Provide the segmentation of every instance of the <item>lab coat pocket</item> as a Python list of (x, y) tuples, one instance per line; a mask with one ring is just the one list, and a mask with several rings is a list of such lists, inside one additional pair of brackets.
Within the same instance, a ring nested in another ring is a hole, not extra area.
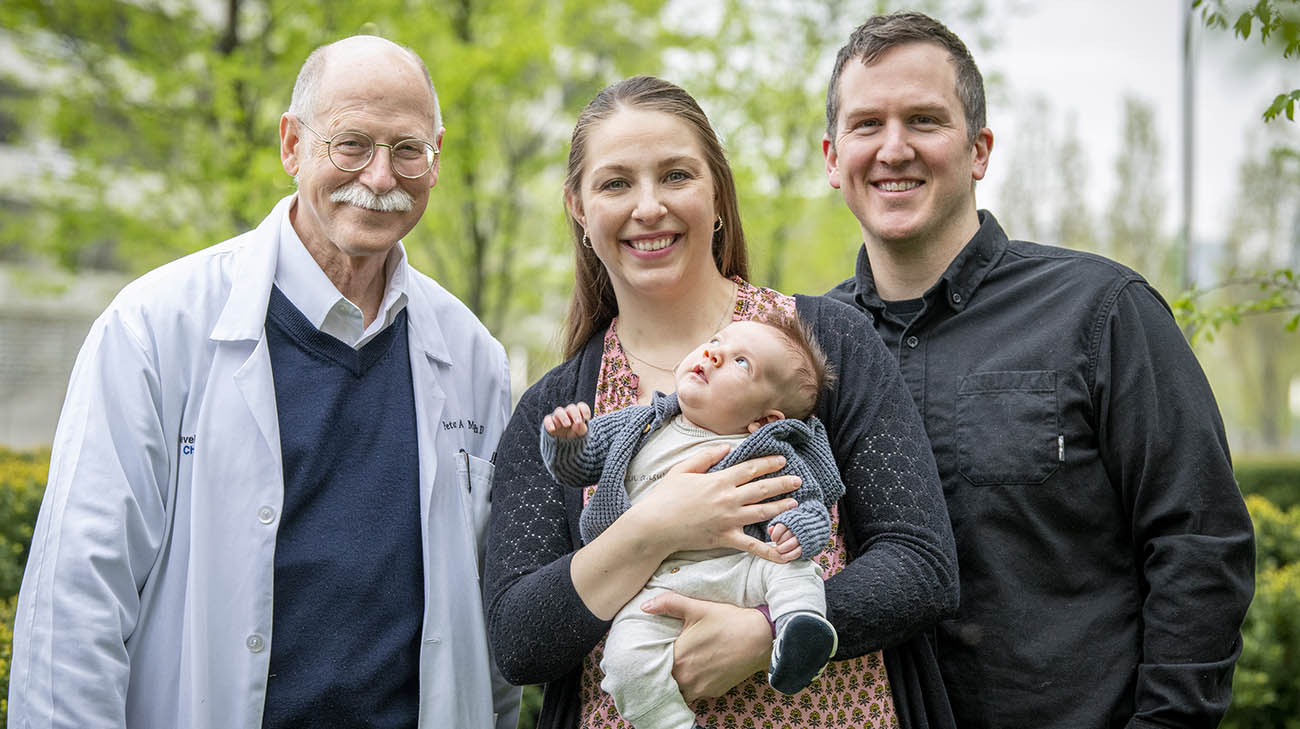
[(475, 552), (481, 570), (485, 544), (486, 530), (491, 504), (491, 490), (494, 467), (492, 462), (476, 457), (461, 448), (456, 456), (458, 483), (461, 490), (461, 499), (471, 534), (474, 540)]

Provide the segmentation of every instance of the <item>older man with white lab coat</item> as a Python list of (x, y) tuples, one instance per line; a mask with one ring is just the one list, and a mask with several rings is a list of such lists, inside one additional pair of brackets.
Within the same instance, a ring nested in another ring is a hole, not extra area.
[(509, 382), (504, 351), (464, 305), (409, 265), (399, 239), (419, 221), (437, 177), (443, 127), (429, 74), (416, 54), (379, 38), (360, 36), (318, 49), (305, 63), (280, 126), (282, 163), (299, 185), (255, 230), (162, 267), (127, 286), (92, 327), (77, 361), (55, 439), (49, 481), (18, 603), (8, 712), (13, 727), (141, 727), (145, 729), (319, 726), (513, 728), (518, 712), (518, 691), (501, 682), (487, 652), (479, 584), (479, 567), (495, 446), (510, 411)]

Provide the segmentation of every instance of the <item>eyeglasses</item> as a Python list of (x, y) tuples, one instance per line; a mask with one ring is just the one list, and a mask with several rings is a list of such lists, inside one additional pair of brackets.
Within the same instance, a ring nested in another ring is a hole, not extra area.
[(327, 138), (299, 119), (297, 120), (327, 145), (327, 155), (334, 166), (343, 172), (356, 172), (365, 168), (373, 158), (377, 146), (388, 147), (390, 151), (390, 163), (394, 174), (407, 179), (418, 179), (431, 169), (439, 153), (433, 145), (423, 140), (412, 138), (389, 144), (375, 142), (370, 136), (358, 131), (344, 131)]

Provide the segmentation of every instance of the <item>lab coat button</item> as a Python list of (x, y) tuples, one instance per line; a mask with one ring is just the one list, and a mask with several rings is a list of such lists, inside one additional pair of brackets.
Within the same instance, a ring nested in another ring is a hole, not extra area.
[(259, 634), (251, 634), (246, 640), (246, 646), (251, 653), (260, 653), (265, 647), (264, 639)]
[(275, 519), (275, 511), (272, 507), (264, 506), (258, 510), (258, 519), (263, 524), (271, 524)]

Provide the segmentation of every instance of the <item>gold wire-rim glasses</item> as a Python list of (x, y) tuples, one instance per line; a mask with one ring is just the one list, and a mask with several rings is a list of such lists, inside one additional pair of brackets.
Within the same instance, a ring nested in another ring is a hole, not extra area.
[[(390, 151), (390, 168), (394, 174), (405, 179), (419, 179), (431, 170), (440, 152), (435, 146), (424, 140), (417, 138), (404, 139), (392, 144), (376, 142), (369, 134), (354, 130), (345, 130), (326, 138), (300, 118), (294, 117), (297, 121), (319, 138), (327, 146), (327, 157), (334, 166), (341, 171), (351, 173), (363, 170), (374, 159), (376, 147), (387, 147)], [(359, 138), (367, 143), (368, 151), (362, 160), (359, 149), (356, 154), (341, 150), (339, 144), (348, 142), (348, 138)], [(418, 173), (408, 174), (397, 168), (402, 161), (416, 161), (423, 158), (424, 169)], [(409, 145), (421, 145), (425, 150), (422, 154), (416, 151), (417, 156), (411, 157), (402, 156), (402, 150)], [(345, 166), (336, 159), (336, 150), (345, 160), (355, 157), (358, 161), (354, 166)], [(341, 143), (336, 143), (340, 138), (344, 138)]]

